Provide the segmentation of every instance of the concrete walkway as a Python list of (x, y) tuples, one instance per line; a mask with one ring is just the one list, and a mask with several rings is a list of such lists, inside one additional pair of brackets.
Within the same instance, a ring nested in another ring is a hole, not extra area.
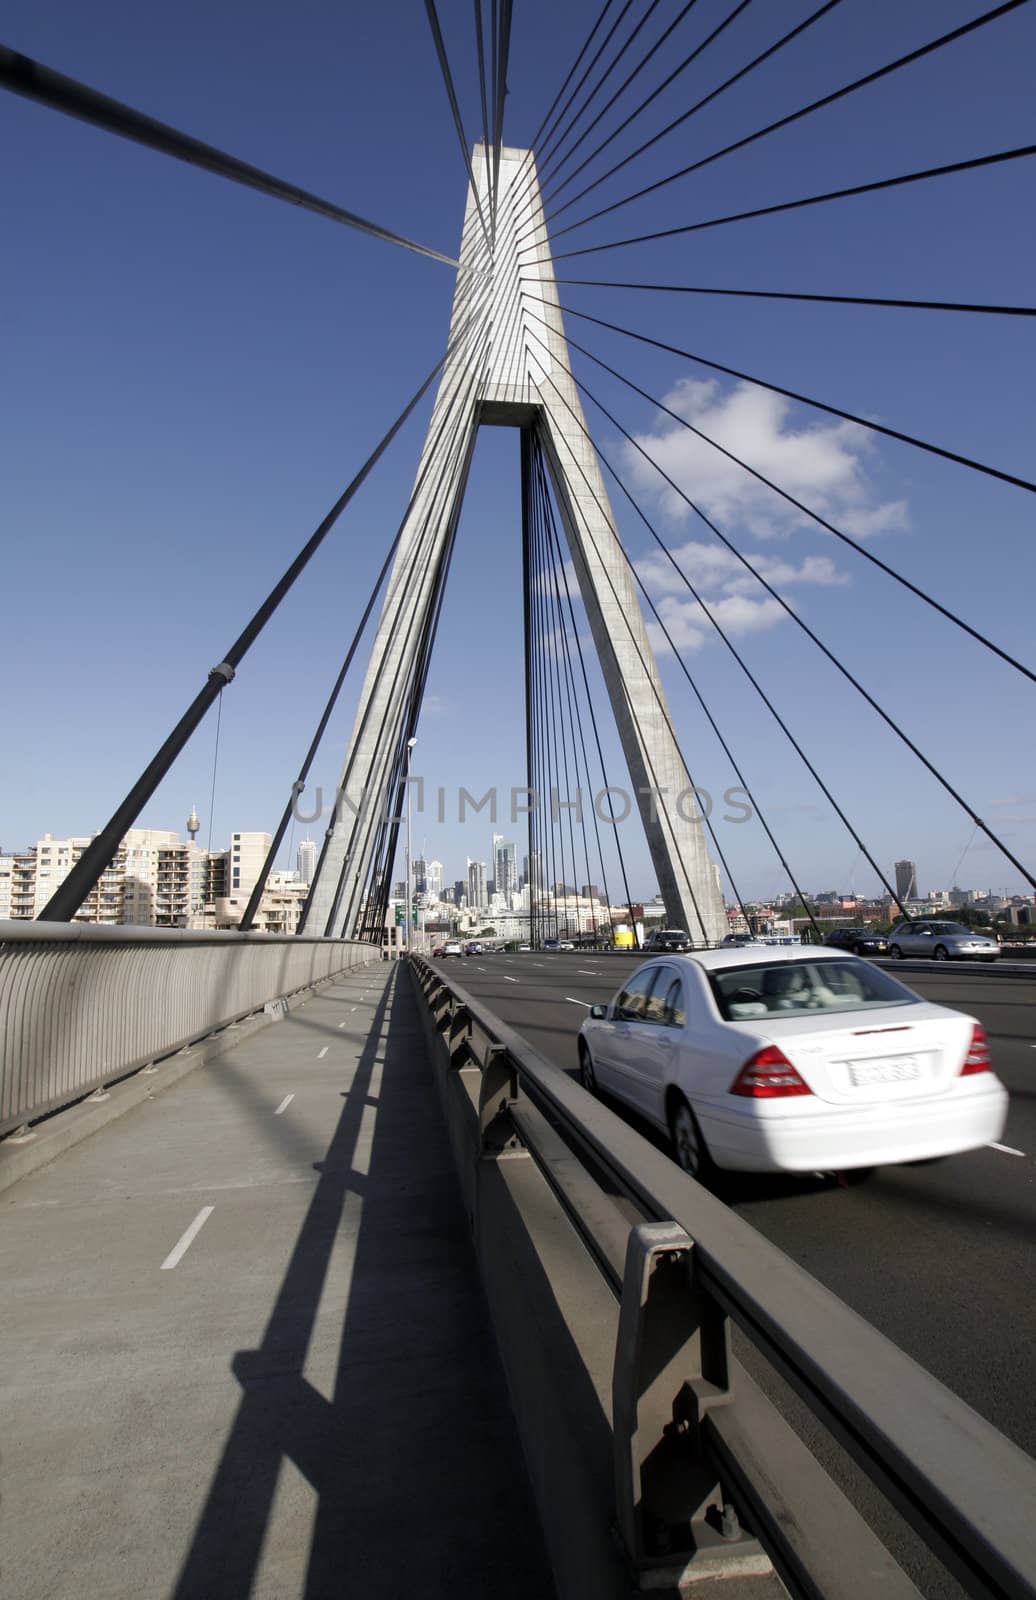
[(352, 974), (9, 1190), (0, 1200), (3, 1314), (0, 1333), (0, 1594), (13, 1600), (232, 1600), (308, 1597), (530, 1600), (554, 1595), (407, 978), (400, 967), (377, 962)]

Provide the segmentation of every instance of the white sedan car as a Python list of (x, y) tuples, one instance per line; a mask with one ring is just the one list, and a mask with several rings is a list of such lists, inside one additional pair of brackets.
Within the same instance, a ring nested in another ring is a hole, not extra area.
[(716, 1168), (775, 1172), (839, 1171), (946, 1156), (999, 1140), (1006, 1117), (1008, 1094), (993, 1072), (985, 1032), (973, 1018), (923, 999), (873, 964), (832, 948), (757, 946), (654, 959), (638, 967), (609, 1006), (595, 1005), (580, 1030), (578, 1044), (581, 1081), (626, 1103), (671, 1136), (680, 1166), (705, 1182)]

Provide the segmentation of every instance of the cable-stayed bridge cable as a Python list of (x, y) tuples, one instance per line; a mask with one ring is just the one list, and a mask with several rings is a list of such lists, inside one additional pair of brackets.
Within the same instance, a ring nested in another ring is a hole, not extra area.
[(112, 859), (127, 828), (131, 826), (223, 688), (234, 678), (236, 669), (360, 487), (422, 399), (448, 358), (448, 350), (438, 361), (307, 542), (216, 667), (212, 668), (204, 685), (119, 807), (92, 841), (42, 911), (38, 920), (70, 921)]
[[(544, 196), (544, 206), (560, 193), (627, 128), (648, 110), (655, 100), (723, 34), (751, 4), (753, 0), (737, 0), (730, 11), (707, 35), (662, 81), (571, 173)], [(640, 153), (666, 135), (667, 128), (595, 179), (562, 206), (547, 214), (547, 221), (577, 202), (635, 159)], [(676, 121), (684, 121), (721, 92), (726, 85), (722, 85)], [(839, 4), (842, 0), (825, 0), (823, 11)], [(546, 176), (547, 181), (559, 171), (563, 162), (557, 164)]]
[[(552, 260), (561, 260), (683, 235), (730, 224), (882, 191), (942, 177), (1016, 161), (1036, 154), (1036, 143), (921, 170), (726, 215), (584, 248), (556, 253)], [(530, 258), (529, 264), (534, 264), (544, 258)]]
[[(298, 774), (289, 799), (275, 833), (263, 867), (238, 926), (240, 931), (247, 931), (252, 927), (263, 892), (289, 821), (293, 816), (298, 795), (302, 793), (312, 765), (358, 647), (401, 540), (407, 522), (423, 486), (431, 464), (429, 459), (419, 474), (407, 506), (375, 582)], [(433, 450), (449, 419), (448, 411), (442, 419), (433, 438)], [(319, 866), (313, 880), (319, 873)]]
[[(574, 340), (569, 339), (570, 347), (578, 351), (653, 405), (671, 419), (702, 440), (825, 529), (928, 606), (1031, 681), (1036, 683), (1036, 674), (989, 638), (824, 517), (703, 431)], [(881, 426), (811, 401), (805, 401), (824, 409), (882, 432), (890, 431)], [(892, 435), (941, 456), (948, 452), (898, 434)], [(995, 469), (984, 469), (969, 461), (954, 457), (959, 463), (999, 476)], [(702, 359), (667, 345), (661, 347), (694, 360)], [(779, 388), (779, 392), (799, 400), (805, 398)], [(732, 374), (754, 383), (760, 381), (743, 374)], [(701, 361), (705, 365), (716, 367), (716, 363)], [(646, 339), (649, 344), (659, 344), (656, 340)], [(763, 387), (776, 388), (764, 382)], [(718, 368), (726, 372), (732, 372), (727, 368)], [(630, 334), (636, 339), (644, 337)], [(618, 332), (626, 331), (615, 327)]]
[(1002, 0), (1001, 4), (964, 24), (786, 115), (771, 122), (627, 196), (559, 230), (553, 237), (557, 238), (626, 206), (712, 164), (717, 161), (807, 117), (873, 84), (990, 24), (1025, 4), (1030, 0)]
[[(934, 455), (1029, 492), (1036, 492), (1036, 483), (918, 437), (757, 376), (734, 368), (673, 345), (563, 304), (560, 309), (568, 314), (639, 342), (649, 345), (737, 379), (768, 389), (785, 397)], [(526, 297), (548, 305), (554, 303), (525, 290)], [(824, 520), (812, 512), (808, 513), (818, 521)], [(838, 535), (852, 543), (848, 535)], [(583, 349), (570, 340), (574, 347)]]
[(489, 228), (483, 212), (473, 172), (466, 133), (464, 127), (434, 0), (425, 0), (426, 12), (430, 27), (466, 170), (472, 195), (488, 248), (492, 249)]
[(541, 177), (541, 187), (572, 158), (575, 152), (590, 135), (620, 98), (625, 91), (663, 46), (698, 2), (698, 0), (686, 0), (680, 11), (611, 96), (604, 106), (598, 110), (590, 123), (569, 148), (567, 152), (558, 159), (552, 167), (545, 169)]
[[(1004, 856), (1036, 890), (1036, 879), (989, 827), (890, 715), (787, 602), (776, 589), (690, 498), (636, 439), (592, 393), (583, 382), (572, 375), (577, 386), (653, 467), (672, 489), (701, 519), (724, 545), (805, 633), (842, 676), (849, 682), (986, 835)], [(689, 580), (663, 543), (662, 548), (684, 583), (690, 588)]]
[(539, 159), (545, 162), (559, 151), (575, 126), (588, 109), (641, 31), (656, 10), (660, 0), (649, 0), (647, 8), (598, 81), (590, 90), (580, 106), (572, 115), (565, 127), (557, 132), (550, 144), (539, 153)]
[[(611, 786), (607, 771), (587, 672), (584, 652), (577, 625), (568, 577), (563, 558), (560, 553), (560, 543), (555, 529), (559, 566), (566, 599), (567, 610), (580, 667), (585, 699), (605, 789), (607, 793), (612, 831), (627, 904), (632, 928), (635, 922), (627, 872), (616, 820)], [(602, 875), (610, 908), (611, 902), (599, 832), (596, 801), (593, 807), (594, 824), (602, 868)], [(537, 456), (539, 474), (543, 475), (542, 447)], [(586, 761), (584, 741), (584, 761), (589, 775), (589, 765)], [(580, 723), (580, 735), (582, 739), (582, 727)]]
[(183, 133), (0, 44), (0, 87), (184, 162), (453, 267), (459, 264), (456, 259), (416, 242)]
[(558, 276), (554, 282), (576, 286), (664, 293), (727, 297), (931, 311), (1026, 317), (1036, 317), (1036, 307), (968, 302), (828, 294), (816, 292), (796, 292), (723, 287), (607, 280), (590, 280)]
[[(796, 893), (802, 898), (798, 883), (752, 792), (719, 727), (675, 643), (654, 602), (616, 532), (616, 547), (642, 594), (656, 622), (673, 652), (674, 656), (733, 768), (753, 807)], [(574, 421), (578, 424), (587, 442), (615, 479), (625, 496), (651, 531), (651, 525), (605, 457), (594, 442), (581, 419), (564, 398), (551, 378), (551, 385), (562, 400)], [(748, 922), (748, 914), (737, 886), (735, 878), (723, 851), (710, 817), (703, 813), (703, 817), (740, 909)], [(679, 742), (667, 708), (657, 688), (652, 683), (657, 706), (675, 743), (679, 749)], [(581, 464), (577, 467), (587, 490), (603, 515), (606, 511)], [(642, 652), (632, 628), (628, 626), (631, 642), (642, 664), (646, 666)], [(614, 600), (618, 603), (618, 594), (606, 564), (601, 563)], [(601, 556), (600, 549), (588, 525), (584, 522), (596, 553)], [(587, 696), (589, 701), (589, 688), (587, 684)], [(596, 723), (594, 719), (594, 729), (596, 737)], [(561, 574), (565, 577), (563, 564)], [(626, 872), (623, 866), (624, 882)], [(600, 755), (600, 745), (598, 740), (598, 750)], [(591, 715), (593, 720), (592, 702)], [(567, 591), (567, 576), (565, 580)], [(575, 622), (573, 615), (573, 629)]]

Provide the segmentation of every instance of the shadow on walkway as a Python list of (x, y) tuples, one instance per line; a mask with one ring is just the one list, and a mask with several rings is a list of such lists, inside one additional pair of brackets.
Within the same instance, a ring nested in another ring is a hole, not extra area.
[[(388, 977), (313, 1195), (258, 1350), (235, 1353), (230, 1364), (243, 1392), (174, 1593), (175, 1600), (245, 1600), (258, 1580), (279, 1475), (290, 1460), (317, 1494), (305, 1581), (298, 1593), (310, 1600), (393, 1597), (549, 1597), (554, 1593), (439, 1108), (409, 985), (398, 966)], [(332, 1399), (311, 1386), (303, 1371), (331, 1258), (349, 1194), (363, 1198)], [(360, 1128), (379, 1060), (381, 1073), (368, 1173), (354, 1171)]]

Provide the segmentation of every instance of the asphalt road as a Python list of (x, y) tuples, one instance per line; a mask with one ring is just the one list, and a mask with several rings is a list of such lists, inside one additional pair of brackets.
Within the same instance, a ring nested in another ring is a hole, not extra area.
[[(843, 1187), (834, 1179), (745, 1178), (731, 1191), (730, 1205), (747, 1220), (1029, 1453), (1036, 1456), (1036, 1300), (1032, 1262), (1036, 1228), (1036, 977), (966, 967), (916, 964), (895, 974), (926, 998), (964, 1010), (982, 1023), (990, 1038), (995, 1070), (1011, 1093), (1010, 1113), (1001, 1143), (933, 1165), (882, 1168), (865, 1184)], [(577, 1029), (590, 1004), (608, 1000), (642, 958), (574, 953), (449, 958), (436, 964), (551, 1060), (575, 1073)]]

